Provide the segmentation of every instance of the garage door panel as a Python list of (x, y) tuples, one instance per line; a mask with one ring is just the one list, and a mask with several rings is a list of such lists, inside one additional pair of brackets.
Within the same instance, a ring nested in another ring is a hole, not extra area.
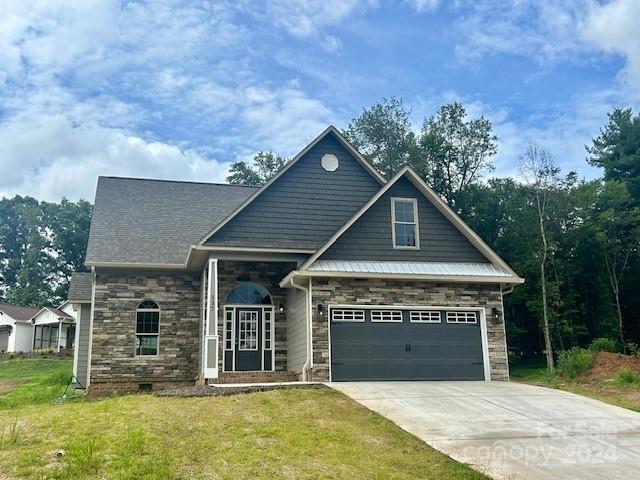
[(331, 338), (332, 380), (484, 380), (483, 354), (479, 322), (473, 323), (446, 323), (446, 311), (442, 311), (442, 323), (410, 322), (410, 309), (403, 309), (402, 322), (371, 322), (370, 310), (366, 312), (365, 322), (331, 322)]

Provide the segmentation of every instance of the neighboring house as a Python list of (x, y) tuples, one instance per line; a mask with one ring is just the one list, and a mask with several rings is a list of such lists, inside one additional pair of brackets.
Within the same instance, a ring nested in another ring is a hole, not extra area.
[(502, 297), (505, 290), (524, 281), (479, 238), (409, 167), (387, 182), (334, 127), (329, 127), (261, 188), (216, 184), (99, 177), (85, 265), (92, 270), (91, 277), (85, 276), (82, 296), (68, 301), (82, 301), (75, 367), (92, 389), (146, 389), (198, 383), (286, 380), (340, 381), (349, 380), (509, 380)]
[(0, 304), (0, 352), (32, 352), (33, 328), (30, 319), (38, 310), (37, 309), (5, 304)]
[(45, 349), (59, 351), (74, 348), (75, 336), (75, 312), (73, 306), (69, 301), (65, 301), (59, 308), (44, 307), (38, 311), (31, 319), (33, 326), (33, 349), (38, 350)]

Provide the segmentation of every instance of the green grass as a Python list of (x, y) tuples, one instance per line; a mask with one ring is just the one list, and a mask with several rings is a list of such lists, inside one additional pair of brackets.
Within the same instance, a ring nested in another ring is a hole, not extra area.
[(510, 365), (510, 377), (512, 380), (528, 382), (542, 382), (546, 380), (548, 376), (548, 372), (545, 360), (543, 359), (535, 359), (527, 362), (515, 363)]
[[(379, 415), (368, 410), (339, 393), (328, 389), (294, 389), (212, 398), (157, 398), (150, 395), (134, 395), (94, 401), (82, 401), (59, 404), (44, 403), (43, 397), (28, 396), (36, 401), (33, 405), (25, 400), (12, 410), (0, 410), (0, 429), (5, 432), (5, 439), (0, 442), (0, 478), (51, 479), (96, 479), (101, 478), (130, 479), (244, 479), (343, 479), (487, 479), (483, 475), (441, 454)], [(40, 371), (37, 364), (25, 364), (27, 371), (20, 374), (27, 382), (8, 394), (13, 396), (35, 377), (46, 386), (44, 370), (54, 377), (62, 370), (44, 362)], [(1, 378), (6, 378), (8, 369), (15, 371), (15, 366), (0, 362)], [(61, 449), (66, 453), (59, 459), (54, 453)]]
[(0, 361), (0, 410), (13, 409), (23, 405), (49, 403), (54, 399), (62, 394), (71, 377), (72, 362), (68, 360), (50, 359), (19, 358)]

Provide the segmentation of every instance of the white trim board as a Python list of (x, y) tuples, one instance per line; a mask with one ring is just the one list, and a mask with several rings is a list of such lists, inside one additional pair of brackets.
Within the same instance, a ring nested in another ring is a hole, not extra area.
[(328, 351), (329, 354), (328, 359), (329, 382), (333, 381), (332, 377), (331, 324), (331, 310), (334, 308), (347, 309), (345, 308), (360, 309), (375, 309), (426, 310), (442, 310), (473, 311), (478, 312), (480, 320), (480, 329), (483, 357), (484, 381), (491, 381), (491, 374), (489, 356), (488, 338), (486, 320), (486, 307), (469, 307), (426, 305), (421, 306), (409, 305), (386, 305), (382, 306), (378, 305), (348, 304), (335, 304), (337, 305), (327, 304), (327, 313)]
[(475, 247), (493, 264), (508, 273), (519, 281), (505, 281), (501, 283), (520, 283), (524, 281), (511, 269), (507, 263), (503, 260), (446, 204), (416, 173), (411, 167), (407, 166), (402, 169), (386, 184), (346, 223), (300, 267), (299, 271), (305, 271), (323, 254), (374, 204), (401, 178), (406, 177), (465, 237)]
[(275, 182), (301, 158), (325, 137), (329, 134), (333, 134), (346, 150), (353, 155), (356, 160), (383, 186), (386, 182), (384, 178), (364, 157), (332, 124), (319, 135), (283, 167), (279, 172), (240, 205), (229, 215), (200, 239), (197, 245), (204, 245), (209, 238), (210, 238), (238, 214), (247, 206), (253, 202), (259, 195), (267, 189)]

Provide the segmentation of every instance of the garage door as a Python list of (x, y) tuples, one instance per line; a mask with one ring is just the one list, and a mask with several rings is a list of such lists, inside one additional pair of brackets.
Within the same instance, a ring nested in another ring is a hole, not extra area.
[(384, 380), (484, 380), (483, 355), (479, 311), (429, 309), (389, 308), (354, 308), (332, 307), (330, 311), (331, 345), (331, 373), (333, 381)]
[(11, 331), (11, 327), (9, 326), (0, 326), (0, 352), (6, 352), (8, 349), (8, 344), (9, 338)]

